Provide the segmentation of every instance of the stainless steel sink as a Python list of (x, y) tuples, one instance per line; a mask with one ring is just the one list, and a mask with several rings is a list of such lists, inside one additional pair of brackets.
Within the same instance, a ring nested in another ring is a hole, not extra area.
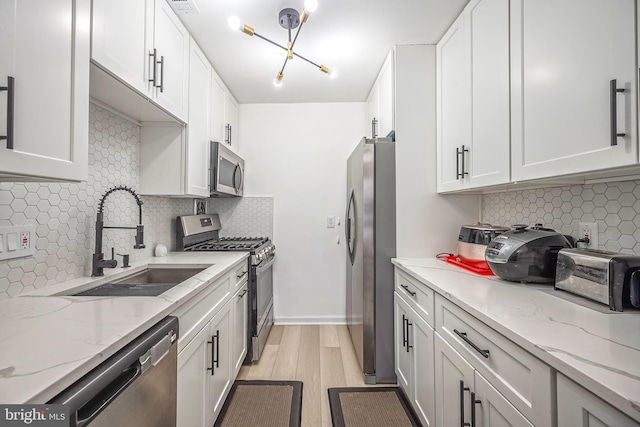
[(76, 296), (157, 296), (202, 271), (205, 268), (150, 268), (116, 281), (103, 284), (90, 289), (71, 295)]

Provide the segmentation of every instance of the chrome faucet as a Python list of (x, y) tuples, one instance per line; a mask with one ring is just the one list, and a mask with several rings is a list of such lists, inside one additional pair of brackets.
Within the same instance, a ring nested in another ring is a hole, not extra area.
[[(93, 255), (92, 264), (92, 276), (104, 276), (103, 268), (115, 268), (117, 265), (117, 261), (114, 257), (112, 249), (112, 259), (108, 260), (104, 260), (104, 254), (102, 251), (102, 239), (103, 229), (135, 229), (136, 233), (134, 249), (140, 249), (145, 248), (143, 241), (143, 236), (144, 228), (142, 224), (142, 201), (139, 195), (137, 195), (133, 189), (125, 186), (118, 186), (110, 189), (103, 195), (100, 201), (97, 214), (96, 225), (95, 251)], [(103, 219), (103, 209), (105, 201), (108, 196), (117, 191), (125, 191), (129, 193), (134, 197), (139, 208), (139, 225), (135, 226), (104, 226)]]

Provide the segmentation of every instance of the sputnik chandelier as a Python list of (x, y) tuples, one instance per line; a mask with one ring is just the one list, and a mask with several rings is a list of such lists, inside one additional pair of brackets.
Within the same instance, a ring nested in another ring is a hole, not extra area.
[[(232, 29), (241, 31), (250, 36), (255, 36), (272, 44), (286, 51), (286, 56), (283, 64), (274, 81), (275, 86), (281, 86), (283, 80), (285, 67), (290, 60), (297, 57), (311, 64), (316, 67), (322, 72), (329, 75), (331, 77), (335, 77), (335, 70), (331, 70), (324, 65), (319, 65), (294, 51), (294, 47), (304, 23), (306, 23), (310, 15), (317, 9), (318, 0), (305, 0), (304, 9), (301, 16), (297, 10), (290, 8), (286, 8), (281, 10), (279, 14), (279, 25), (288, 31), (288, 42), (286, 47), (271, 40), (255, 32), (254, 28), (240, 22), (239, 18), (233, 16), (229, 18), (229, 24)], [(292, 40), (292, 31), (297, 28), (297, 31)]]

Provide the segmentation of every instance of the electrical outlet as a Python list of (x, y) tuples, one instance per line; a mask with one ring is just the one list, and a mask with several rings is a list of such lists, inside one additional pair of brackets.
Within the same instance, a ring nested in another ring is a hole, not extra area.
[(327, 216), (327, 228), (334, 228), (335, 226), (336, 219), (335, 216), (331, 215)]
[(30, 242), (31, 244), (30, 236), (30, 232), (26, 231), (22, 231), (21, 233), (20, 231), (20, 242), (19, 240), (21, 250), (26, 250), (30, 248)]
[(579, 234), (578, 239), (589, 239), (589, 243), (582, 242), (578, 243), (578, 247), (583, 248), (598, 249), (598, 227), (597, 223), (579, 222)]

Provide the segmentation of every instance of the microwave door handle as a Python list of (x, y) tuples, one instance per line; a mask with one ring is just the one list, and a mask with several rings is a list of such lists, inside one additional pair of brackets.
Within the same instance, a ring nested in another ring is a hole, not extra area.
[[(237, 194), (241, 191), (243, 183), (243, 178), (244, 180), (242, 168), (238, 162), (234, 170), (234, 175), (233, 179), (234, 189), (235, 189)], [(239, 172), (240, 176), (239, 183), (236, 179), (237, 173)]]

